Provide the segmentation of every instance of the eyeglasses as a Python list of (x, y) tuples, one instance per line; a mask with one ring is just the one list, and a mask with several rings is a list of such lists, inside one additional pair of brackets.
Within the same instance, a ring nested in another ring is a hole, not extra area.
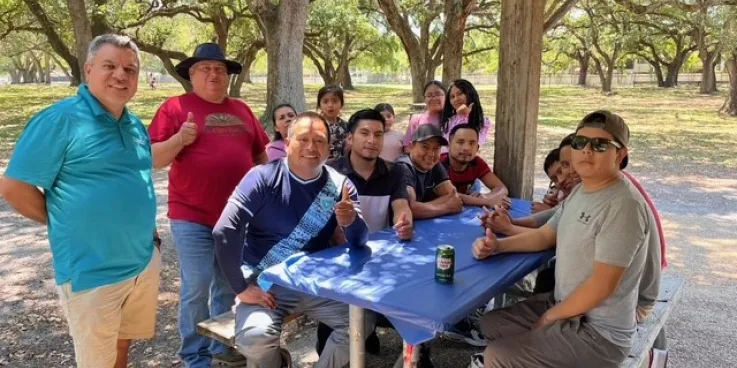
[(427, 99), (440, 98), (444, 96), (444, 94), (442, 93), (437, 93), (433, 94), (428, 94), (423, 96)]
[(606, 152), (609, 148), (610, 145), (618, 149), (623, 148), (620, 144), (615, 141), (609, 139), (603, 138), (592, 138), (584, 136), (578, 135), (573, 138), (571, 144), (571, 148), (575, 150), (583, 150), (590, 142), (591, 148), (594, 152)]
[(212, 73), (216, 74), (223, 75), (227, 74), (227, 68), (222, 66), (210, 66), (204, 65), (206, 66), (201, 66), (194, 68), (197, 70), (203, 73), (208, 74)]

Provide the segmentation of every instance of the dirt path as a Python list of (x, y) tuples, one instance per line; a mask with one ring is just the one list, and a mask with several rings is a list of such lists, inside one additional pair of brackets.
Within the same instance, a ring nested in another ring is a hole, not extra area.
[[(734, 365), (733, 347), (737, 345), (737, 315), (734, 302), (737, 288), (737, 175), (716, 165), (691, 165), (682, 162), (665, 166), (658, 165), (655, 158), (648, 159), (630, 168), (649, 191), (662, 213), (669, 242), (668, 252), (671, 272), (686, 278), (686, 291), (668, 322), (671, 367), (726, 367)], [(57, 303), (45, 229), (19, 217), (4, 202), (0, 200), (0, 343), (0, 366), (17, 367), (73, 367), (73, 348)], [(150, 341), (136, 343), (132, 349), (131, 360), (134, 367), (164, 367), (181, 365), (177, 356), (178, 336), (176, 327), (179, 280), (178, 268), (172, 247), (165, 212), (166, 178), (164, 173), (156, 173), (156, 186), (159, 197), (159, 213), (158, 226), (164, 241), (164, 260), (156, 338)], [(466, 367), (474, 349), (455, 345), (444, 341), (434, 341), (433, 357), (438, 368)], [(301, 367), (310, 367), (316, 358), (314, 351), (314, 328), (309, 324), (299, 331), (294, 331), (289, 347)], [(369, 356), (368, 367), (390, 367), (399, 353), (401, 345), (398, 336), (393, 331), (381, 330), (382, 354), (377, 357)], [(541, 128), (541, 147), (550, 147), (553, 140), (562, 135), (562, 130)], [(541, 188), (547, 183), (540, 176), (536, 187)], [(487, 147), (484, 156), (489, 157)]]

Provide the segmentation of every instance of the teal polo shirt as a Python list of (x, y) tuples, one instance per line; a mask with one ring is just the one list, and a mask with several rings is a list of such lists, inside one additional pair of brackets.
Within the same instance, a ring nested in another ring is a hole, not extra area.
[(109, 114), (91, 93), (86, 85), (81, 85), (76, 96), (60, 101), (35, 115), (28, 123), (17, 142), (5, 176), (43, 188), (48, 212), (48, 234), (57, 284), (71, 283), (72, 291), (77, 292), (134, 278), (144, 270), (151, 259), (154, 246), (152, 241), (156, 215), (156, 201), (152, 178), (152, 157), (149, 136), (141, 121), (126, 109), (119, 121)]

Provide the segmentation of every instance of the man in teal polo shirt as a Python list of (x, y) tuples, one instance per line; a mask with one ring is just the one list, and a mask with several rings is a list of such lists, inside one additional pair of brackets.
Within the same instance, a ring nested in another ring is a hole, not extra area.
[(140, 61), (137, 46), (127, 37), (109, 34), (97, 37), (92, 41), (84, 69), (87, 83), (80, 86), (77, 95), (60, 101), (37, 114), (29, 121), (17, 143), (7, 170), (0, 184), (0, 194), (22, 215), (47, 226), (58, 292), (74, 343), (77, 366), (82, 367), (126, 367), (130, 339), (152, 338), (154, 332), (161, 256), (155, 248), (152, 235), (155, 229), (156, 203), (152, 178), (152, 160), (148, 134), (140, 120), (124, 107), (137, 90)]

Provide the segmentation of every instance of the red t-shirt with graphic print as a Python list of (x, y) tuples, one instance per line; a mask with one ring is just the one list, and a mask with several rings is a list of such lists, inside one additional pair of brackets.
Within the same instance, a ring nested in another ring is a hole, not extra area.
[(222, 104), (209, 103), (192, 92), (166, 100), (156, 113), (149, 128), (152, 143), (162, 142), (167, 140), (177, 133), (191, 111), (198, 128), (197, 139), (191, 144), (183, 148), (173, 161), (169, 173), (168, 200), (169, 208), (168, 215), (170, 219), (183, 220), (213, 227), (219, 218), (231, 193), (243, 177), (254, 165), (253, 159), (264, 152), (269, 138), (256, 117), (247, 105), (239, 100), (226, 98)]

